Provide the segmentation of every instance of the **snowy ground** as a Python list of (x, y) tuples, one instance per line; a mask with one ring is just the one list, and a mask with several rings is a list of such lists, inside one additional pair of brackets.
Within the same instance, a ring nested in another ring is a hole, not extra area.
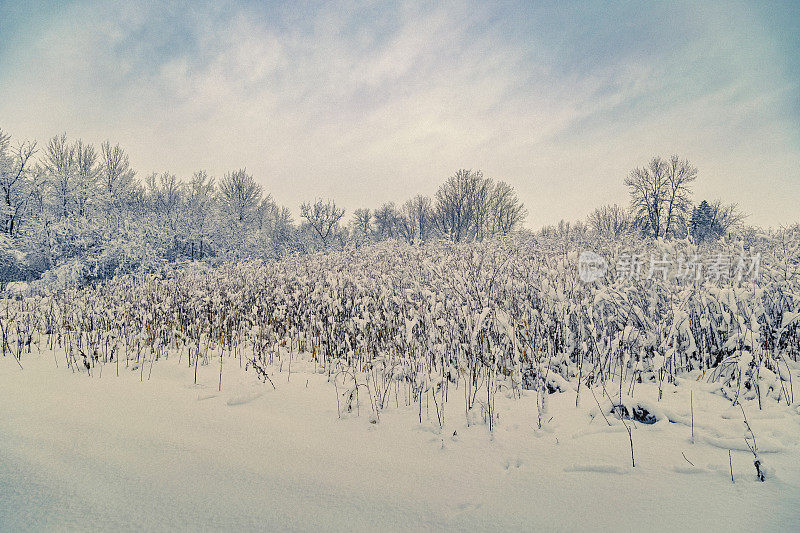
[[(289, 382), (286, 373), (272, 375), (278, 390), (258, 382), (254, 373), (240, 370), (237, 361), (226, 361), (222, 392), (217, 392), (218, 366), (199, 367), (199, 385), (193, 386), (193, 371), (173, 357), (155, 363), (150, 381), (129, 370), (116, 377), (113, 365), (106, 365), (101, 375), (74, 374), (49, 354), (23, 357), (24, 370), (9, 356), (0, 360), (0, 530), (56, 529), (151, 530), (328, 530), (515, 529), (684, 530), (701, 528), (722, 531), (797, 530), (800, 519), (800, 406), (744, 406), (770, 476), (765, 483), (757, 483), (740, 411), (701, 382), (688, 381), (667, 389), (658, 409), (665, 419), (653, 425), (634, 424), (635, 468), (631, 468), (628, 435), (620, 421), (609, 415), (609, 426), (584, 388), (578, 409), (573, 391), (550, 396), (543, 430), (537, 429), (535, 396), (513, 399), (497, 394), (498, 423), (492, 436), (484, 424), (466, 427), (461, 394), (450, 394), (445, 429), (439, 429), (433, 409), (420, 425), (417, 406), (392, 408), (382, 413), (380, 423), (370, 424), (368, 404), (362, 400), (361, 416), (337, 417), (336, 393), (325, 377), (296, 362)], [(636, 399), (655, 401), (655, 388), (644, 385), (636, 388)], [(695, 443), (691, 442), (689, 390), (693, 391)], [(734, 485), (730, 478), (728, 449), (732, 450)]]

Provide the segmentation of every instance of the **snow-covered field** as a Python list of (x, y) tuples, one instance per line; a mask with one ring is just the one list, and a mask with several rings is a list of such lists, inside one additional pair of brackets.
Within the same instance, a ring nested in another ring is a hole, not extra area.
[[(12, 357), (0, 357), (0, 530), (255, 530), (419, 530), (423, 529), (688, 530), (742, 531), (795, 530), (800, 522), (800, 406), (769, 402), (760, 411), (755, 400), (742, 402), (769, 477), (763, 484), (757, 481), (741, 410), (692, 373), (679, 379), (678, 386), (666, 385), (660, 403), (656, 384), (637, 384), (636, 398), (662, 420), (650, 425), (629, 421), (637, 467), (631, 467), (629, 436), (620, 418), (600, 415), (593, 396), (584, 390), (577, 408), (575, 389), (548, 395), (542, 429), (538, 429), (536, 394), (525, 390), (521, 399), (498, 393), (494, 431), (481, 422), (467, 427), (462, 394), (448, 394), (449, 416), (440, 430), (433, 403), (422, 405), (422, 424), (418, 405), (391, 402), (376, 424), (363, 397), (360, 412), (337, 414), (336, 388), (309, 361), (295, 358), (291, 375), (277, 367), (268, 369), (277, 389), (227, 358), (221, 393), (217, 365), (199, 366), (196, 386), (193, 369), (175, 355), (156, 361), (150, 375), (122, 368), (117, 378), (113, 364), (96, 367), (92, 377), (65, 369), (63, 354), (34, 353), (23, 359), (23, 370)], [(601, 405), (608, 407), (598, 386), (594, 391)]]
[[(52, 529), (129, 530), (453, 530), (557, 529), (642, 530), (797, 530), (800, 519), (800, 265), (777, 244), (764, 248), (760, 276), (702, 279), (671, 274), (637, 280), (612, 271), (598, 279), (579, 279), (580, 257), (553, 244), (510, 240), (465, 245), (404, 246), (389, 244), (315, 256), (290, 257), (273, 263), (193, 264), (176, 271), (117, 277), (86, 287), (12, 295), (0, 301), (0, 530)], [(734, 256), (743, 243), (721, 243), (711, 251), (687, 241), (647, 244), (642, 253), (688, 257), (702, 253)], [(599, 259), (610, 265), (623, 259), (623, 242)]]

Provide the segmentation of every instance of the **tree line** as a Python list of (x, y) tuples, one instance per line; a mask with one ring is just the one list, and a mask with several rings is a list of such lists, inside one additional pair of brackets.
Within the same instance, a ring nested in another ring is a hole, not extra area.
[(511, 185), (484, 176), (481, 171), (459, 170), (440, 186), (434, 197), (417, 195), (399, 206), (390, 201), (375, 209), (357, 208), (346, 224), (345, 211), (331, 199), (316, 199), (300, 204), (300, 219), (295, 221), (289, 208), (279, 205), (246, 169), (230, 171), (217, 180), (201, 169), (185, 180), (167, 171), (138, 178), (124, 149), (107, 141), (98, 147), (80, 140), (70, 141), (65, 134), (54, 136), (43, 147), (32, 141), (14, 142), (9, 134), (0, 129), (0, 282), (32, 280), (46, 273), (77, 282), (96, 280), (143, 268), (152, 270), (174, 262), (195, 260), (216, 261), (274, 258), (293, 253), (308, 253), (395, 238), (416, 245), (436, 238), (464, 243), (520, 230), (527, 212)]
[[(43, 147), (32, 141), (13, 142), (9, 134), (0, 129), (0, 282), (36, 279), (49, 272), (67, 280), (89, 281), (143, 268), (149, 270), (180, 261), (221, 261), (276, 258), (289, 254), (339, 249), (390, 239), (419, 244), (433, 240), (471, 242), (521, 231), (528, 212), (511, 185), (485, 176), (480, 170), (459, 170), (443, 182), (433, 197), (417, 195), (398, 205), (390, 201), (376, 208), (358, 207), (347, 220), (345, 211), (331, 199), (316, 199), (300, 204), (300, 220), (294, 221), (291, 210), (278, 204), (246, 169), (230, 171), (217, 180), (201, 169), (185, 180), (170, 172), (152, 173), (139, 179), (124, 148), (106, 141), (98, 147), (80, 140), (70, 141), (65, 134), (54, 136)], [(627, 234), (660, 239), (691, 237), (696, 243), (716, 239), (741, 225), (744, 216), (736, 205), (717, 200), (694, 203), (692, 189), (699, 170), (687, 160), (674, 155), (668, 158), (653, 157), (646, 166), (633, 169), (624, 180), (631, 199), (630, 206), (608, 205), (597, 208), (583, 221), (547, 226), (538, 231), (542, 235), (588, 234), (615, 239)]]

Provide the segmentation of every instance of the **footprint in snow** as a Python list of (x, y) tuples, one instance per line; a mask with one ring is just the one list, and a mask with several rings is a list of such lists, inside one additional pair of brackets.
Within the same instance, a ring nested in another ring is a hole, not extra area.
[(470, 510), (478, 510), (483, 506), (480, 503), (476, 504), (471, 503), (467, 502), (463, 502), (463, 503), (457, 505), (458, 512), (462, 512)]
[(257, 391), (250, 392), (246, 392), (230, 397), (227, 401), (227, 406), (234, 406), (243, 405), (251, 402), (257, 399), (262, 396), (263, 392)]
[(627, 471), (620, 467), (612, 465), (592, 464), (594, 465), (584, 464), (574, 464), (564, 468), (564, 472), (585, 472), (606, 473), (623, 474)]

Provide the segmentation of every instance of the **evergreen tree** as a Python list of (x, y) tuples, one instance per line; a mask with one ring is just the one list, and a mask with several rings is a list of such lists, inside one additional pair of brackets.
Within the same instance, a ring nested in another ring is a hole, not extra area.
[(714, 216), (710, 204), (704, 199), (699, 205), (695, 207), (692, 213), (690, 225), (692, 234), (696, 241), (700, 242), (715, 238), (719, 235), (714, 223)]

